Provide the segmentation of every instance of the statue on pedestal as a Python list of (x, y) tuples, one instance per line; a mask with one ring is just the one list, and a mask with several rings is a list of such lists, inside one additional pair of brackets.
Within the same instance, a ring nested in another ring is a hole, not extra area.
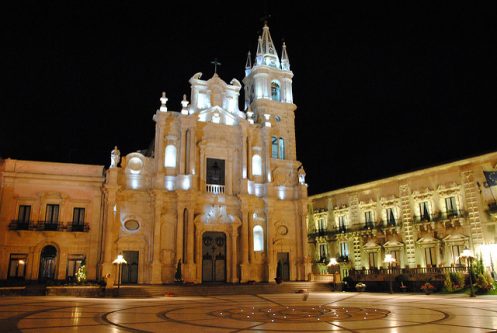
[(111, 153), (111, 161), (110, 168), (114, 168), (118, 167), (118, 165), (120, 161), (120, 152), (117, 147), (118, 146), (115, 146)]
[(300, 185), (301, 184), (305, 184), (305, 180), (306, 174), (302, 165), (298, 170), (298, 176)]

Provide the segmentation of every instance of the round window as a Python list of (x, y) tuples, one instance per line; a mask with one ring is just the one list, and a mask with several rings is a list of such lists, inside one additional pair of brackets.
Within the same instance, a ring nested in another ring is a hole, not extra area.
[(128, 163), (128, 167), (131, 173), (136, 174), (140, 173), (142, 168), (143, 168), (143, 162), (140, 158), (136, 157), (134, 157), (130, 159)]
[(140, 226), (138, 222), (139, 221), (133, 220), (127, 220), (124, 224), (125, 228), (129, 231), (134, 231), (138, 230)]

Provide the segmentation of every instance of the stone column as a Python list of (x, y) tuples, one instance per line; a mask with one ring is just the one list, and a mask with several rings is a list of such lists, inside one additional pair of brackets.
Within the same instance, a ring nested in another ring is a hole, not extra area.
[(185, 262), (185, 258), (183, 258), (183, 212), (184, 208), (181, 206), (179, 206), (177, 212), (177, 227), (176, 248), (176, 256), (175, 260), (176, 266), (179, 259), (180, 260), (181, 258), (182, 263)]
[(186, 243), (187, 249), (187, 263), (189, 264), (193, 264), (194, 262), (194, 210), (189, 208), (188, 212), (188, 216), (187, 237)]
[(104, 241), (104, 248), (102, 268), (102, 275), (105, 276), (108, 274), (113, 274), (113, 267), (112, 263), (113, 259), (113, 244), (115, 244), (115, 239), (118, 235), (114, 235), (114, 226), (119, 215), (119, 210), (113, 211), (116, 204), (117, 182), (118, 168), (112, 168), (107, 171), (107, 183), (104, 187), (105, 203), (105, 217), (104, 233), (103, 237)]
[(151, 284), (158, 284), (162, 283), (161, 274), (160, 250), (161, 238), (161, 218), (162, 202), (161, 191), (156, 190), (151, 193), (154, 201), (154, 220), (153, 243), (152, 271), (151, 274)]
[(242, 214), (241, 237), (242, 257), (241, 272), (241, 276), (240, 278), (242, 282), (247, 282), (250, 278), (250, 270), (248, 266), (249, 246), (249, 242), (248, 238), (250, 230), (249, 227), (249, 216), (248, 218), (249, 212), (248, 207), (242, 203)]
[(236, 284), (239, 280), (238, 275), (238, 250), (237, 252), (238, 246), (238, 240), (237, 242), (238, 234), (238, 228), (239, 224), (233, 224), (232, 227), (232, 232), (231, 236), (232, 240), (231, 252), (232, 250), (231, 261), (231, 282)]

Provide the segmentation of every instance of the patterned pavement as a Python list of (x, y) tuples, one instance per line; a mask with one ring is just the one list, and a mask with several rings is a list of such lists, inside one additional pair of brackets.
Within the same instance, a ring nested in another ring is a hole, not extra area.
[(164, 297), (147, 299), (85, 298), (63, 297), (0, 297), (0, 332), (182, 332), (238, 332), (243, 333), (270, 332), (393, 332), (397, 333), (418, 332), (428, 333), (435, 332), (497, 332), (497, 296), (480, 296), (472, 299), (465, 295), (442, 295), (350, 293), (313, 293), (309, 295), (293, 294), (237, 295), (202, 297)]

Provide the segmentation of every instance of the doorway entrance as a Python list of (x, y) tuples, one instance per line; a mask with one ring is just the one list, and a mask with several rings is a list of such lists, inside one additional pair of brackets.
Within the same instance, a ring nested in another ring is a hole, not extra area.
[(202, 282), (226, 282), (226, 237), (224, 233), (220, 232), (207, 232), (203, 234), (202, 241)]
[(54, 280), (56, 277), (56, 268), (57, 250), (53, 245), (48, 245), (43, 248), (41, 252), (40, 261), (39, 281)]
[(289, 281), (290, 279), (289, 260), (289, 253), (287, 252), (278, 252), (277, 254), (278, 264), (281, 260), (282, 264), (282, 276), (281, 276), (283, 281)]
[(123, 256), (127, 263), (128, 264), (122, 265), (122, 275), (121, 282), (124, 284), (134, 284), (138, 283), (138, 269), (139, 255), (139, 251), (123, 251)]

